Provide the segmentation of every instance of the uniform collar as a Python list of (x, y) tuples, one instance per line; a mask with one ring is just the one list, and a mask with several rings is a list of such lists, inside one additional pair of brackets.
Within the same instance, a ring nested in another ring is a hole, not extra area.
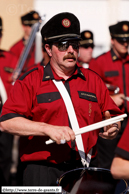
[(115, 61), (119, 59), (113, 50), (112, 48), (111, 51), (112, 60)]
[(54, 79), (54, 76), (49, 62), (44, 69), (43, 81), (48, 81), (46, 80)]
[(43, 62), (43, 58), (42, 61), (40, 63), (41, 66), (45, 67), (44, 63)]
[[(114, 49), (111, 49), (111, 53), (112, 59), (113, 61), (120, 60), (120, 58), (118, 58), (118, 57), (113, 50)], [(125, 61), (129, 61), (129, 56), (127, 52), (126, 55), (124, 59), (122, 60)]]
[[(52, 80), (53, 79), (60, 80), (63, 78), (61, 78), (56, 75), (56, 72), (55, 74), (50, 65), (50, 62), (49, 62), (44, 69), (43, 81), (46, 81), (51, 79)], [(81, 79), (85, 79), (85, 77), (80, 68), (77, 64), (76, 66), (76, 69), (72, 76), (70, 77), (75, 76), (77, 76), (83, 78)]]
[(4, 52), (3, 50), (0, 50), (0, 57), (5, 57)]

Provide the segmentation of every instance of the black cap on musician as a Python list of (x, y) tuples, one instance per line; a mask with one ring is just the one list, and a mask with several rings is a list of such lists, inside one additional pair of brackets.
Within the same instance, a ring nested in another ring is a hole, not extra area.
[(21, 19), (22, 24), (26, 26), (31, 26), (35, 23), (39, 21), (41, 18), (38, 12), (34, 11), (32, 11), (22, 16)]
[(81, 39), (80, 32), (80, 23), (78, 19), (74, 14), (67, 12), (62, 12), (64, 13), (60, 13), (54, 16), (42, 27), (41, 31), (42, 39), (43, 43), (48, 43), (57, 41), (68, 40), (79, 40)]
[(111, 37), (114, 38), (119, 41), (123, 41), (124, 42), (129, 41), (129, 21), (120, 21), (122, 22), (118, 22), (117, 24), (109, 26), (109, 29)]
[(80, 47), (82, 47), (86, 48), (90, 47), (94, 48), (94, 38), (93, 33), (89, 30), (85, 30), (81, 32), (81, 36)]

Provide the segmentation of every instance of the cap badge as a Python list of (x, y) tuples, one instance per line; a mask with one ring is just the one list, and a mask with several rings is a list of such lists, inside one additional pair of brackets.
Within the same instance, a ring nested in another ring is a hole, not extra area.
[(62, 25), (67, 28), (70, 27), (71, 23), (70, 20), (66, 19), (63, 19), (62, 21)]
[(34, 13), (33, 16), (34, 19), (38, 19), (39, 17), (40, 16), (36, 13)]
[(122, 27), (123, 31), (128, 31), (129, 28), (128, 25), (124, 24)]
[(88, 32), (85, 32), (84, 34), (85, 38), (90, 38), (91, 36), (92, 35)]

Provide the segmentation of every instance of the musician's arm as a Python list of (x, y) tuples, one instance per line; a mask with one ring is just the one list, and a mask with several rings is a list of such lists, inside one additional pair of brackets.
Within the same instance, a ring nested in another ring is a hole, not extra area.
[(24, 136), (48, 136), (55, 141), (56, 141), (56, 143), (60, 144), (61, 140), (61, 139), (65, 139), (67, 141), (74, 140), (75, 138), (75, 134), (72, 129), (66, 126), (58, 126), (52, 125), (42, 122), (38, 122), (32, 121), (22, 117), (14, 117), (16, 118), (9, 119), (1, 122), (0, 125), (0, 129), (1, 131), (10, 133), (15, 135)]
[(120, 107), (124, 102), (125, 95), (121, 93), (119, 94), (110, 95), (111, 97), (118, 107)]
[(126, 160), (121, 157), (117, 155), (116, 155), (113, 160), (111, 167), (111, 173), (115, 179), (125, 179), (129, 180), (129, 160)]

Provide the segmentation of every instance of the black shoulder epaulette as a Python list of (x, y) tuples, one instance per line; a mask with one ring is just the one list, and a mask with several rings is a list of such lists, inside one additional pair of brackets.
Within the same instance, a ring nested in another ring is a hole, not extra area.
[(34, 68), (28, 71), (22, 75), (19, 79), (19, 80), (23, 80), (27, 75), (36, 70), (38, 70), (37, 66), (36, 68)]
[(89, 71), (93, 72), (98, 76), (99, 76), (101, 80), (102, 80), (101, 76), (95, 71), (92, 69), (88, 68)]

